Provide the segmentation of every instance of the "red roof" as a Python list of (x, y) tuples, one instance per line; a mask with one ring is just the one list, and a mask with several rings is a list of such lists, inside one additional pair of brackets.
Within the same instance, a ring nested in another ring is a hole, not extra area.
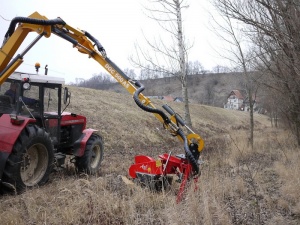
[(244, 99), (244, 98), (240, 90), (233, 90), (230, 94), (229, 96), (235, 95), (238, 99)]
[(163, 96), (163, 100), (172, 101), (174, 101), (174, 98), (171, 96)]

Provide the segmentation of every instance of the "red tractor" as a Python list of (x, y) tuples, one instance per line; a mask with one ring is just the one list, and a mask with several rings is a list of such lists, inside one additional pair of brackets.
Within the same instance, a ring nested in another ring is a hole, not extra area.
[[(63, 90), (64, 79), (60, 78), (43, 75), (25, 74), (14, 72), (0, 87), (0, 175), (1, 191), (14, 188), (18, 193), (26, 188), (43, 184), (48, 180), (49, 175), (54, 168), (64, 166), (66, 155), (72, 155), (76, 167), (79, 171), (83, 171), (90, 174), (95, 174), (99, 169), (103, 156), (103, 139), (96, 133), (96, 130), (86, 128), (86, 117), (72, 113), (63, 112), (70, 102), (70, 93), (66, 87)], [(66, 106), (63, 110), (62, 106), (62, 101)]]

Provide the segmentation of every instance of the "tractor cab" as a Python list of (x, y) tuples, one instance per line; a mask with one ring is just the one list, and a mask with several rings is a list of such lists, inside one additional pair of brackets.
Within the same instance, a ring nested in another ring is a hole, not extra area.
[(0, 114), (6, 113), (19, 115), (27, 117), (37, 118), (41, 118), (48, 115), (47, 114), (48, 111), (52, 116), (60, 116), (61, 110), (61, 98), (62, 94), (61, 92), (64, 82), (64, 78), (51, 77), (43, 75), (28, 74), (20, 73), (16, 72), (9, 77), (0, 87)]
[(65, 164), (66, 156), (71, 156), (71, 160), (78, 171), (94, 174), (99, 170), (101, 162), (103, 158), (103, 144), (102, 137), (96, 133), (95, 129), (86, 129), (86, 117), (75, 113), (63, 112), (70, 102), (70, 93), (67, 87), (63, 88), (64, 78), (52, 77), (44, 75), (30, 74), (14, 72), (0, 87), (0, 191), (8, 189), (20, 192), (28, 187), (44, 184), (48, 179), (51, 172), (55, 169), (63, 169)]
[(65, 83), (63, 78), (54, 77), (43, 75), (14, 72), (0, 87), (0, 116), (4, 114), (9, 114), (12, 116), (21, 117), (27, 117), (35, 119), (35, 124), (43, 129), (50, 134), (52, 140), (55, 147), (58, 147), (61, 140), (61, 129), (60, 127), (62, 119), (62, 101), (66, 104), (69, 103), (69, 98), (70, 94), (67, 88), (64, 89), (64, 94), (62, 86)]

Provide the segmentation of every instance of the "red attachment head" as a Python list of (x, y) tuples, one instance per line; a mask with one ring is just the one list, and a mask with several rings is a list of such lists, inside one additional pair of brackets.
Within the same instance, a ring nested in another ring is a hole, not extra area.
[(139, 156), (135, 156), (135, 164), (132, 164), (129, 169), (129, 174), (132, 178), (136, 178), (137, 177), (136, 174), (137, 172), (149, 174), (158, 175), (163, 175), (162, 166), (161, 160), (156, 160), (148, 156), (142, 155), (137, 155)]

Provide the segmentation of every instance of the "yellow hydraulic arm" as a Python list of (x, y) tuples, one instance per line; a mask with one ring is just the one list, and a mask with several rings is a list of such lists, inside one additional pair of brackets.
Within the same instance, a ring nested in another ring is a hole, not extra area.
[[(15, 17), (11, 22), (8, 30), (5, 35), (3, 43), (0, 49), (0, 85), (22, 64), (24, 55), (43, 37), (49, 37), (54, 34), (72, 43), (74, 48), (77, 48), (79, 52), (86, 54), (95, 60), (125, 88), (133, 97), (137, 105), (142, 109), (155, 115), (158, 120), (162, 122), (164, 126), (172, 135), (177, 137), (184, 142), (184, 147), (187, 157), (191, 163), (195, 174), (199, 174), (199, 169), (197, 161), (199, 153), (201, 152), (204, 146), (204, 142), (200, 136), (192, 131), (185, 123), (178, 114), (177, 114), (167, 105), (161, 106), (172, 116), (168, 117), (162, 110), (156, 108), (151, 102), (149, 98), (145, 97), (141, 92), (144, 90), (144, 86), (140, 82), (131, 79), (107, 57), (105, 50), (98, 40), (94, 38), (91, 34), (85, 31), (76, 29), (68, 25), (60, 18), (50, 20), (36, 12), (35, 12), (28, 17)], [(31, 32), (36, 32), (38, 35), (21, 54), (14, 55), (26, 37)], [(184, 127), (188, 130), (188, 134), (186, 136), (180, 126)]]

